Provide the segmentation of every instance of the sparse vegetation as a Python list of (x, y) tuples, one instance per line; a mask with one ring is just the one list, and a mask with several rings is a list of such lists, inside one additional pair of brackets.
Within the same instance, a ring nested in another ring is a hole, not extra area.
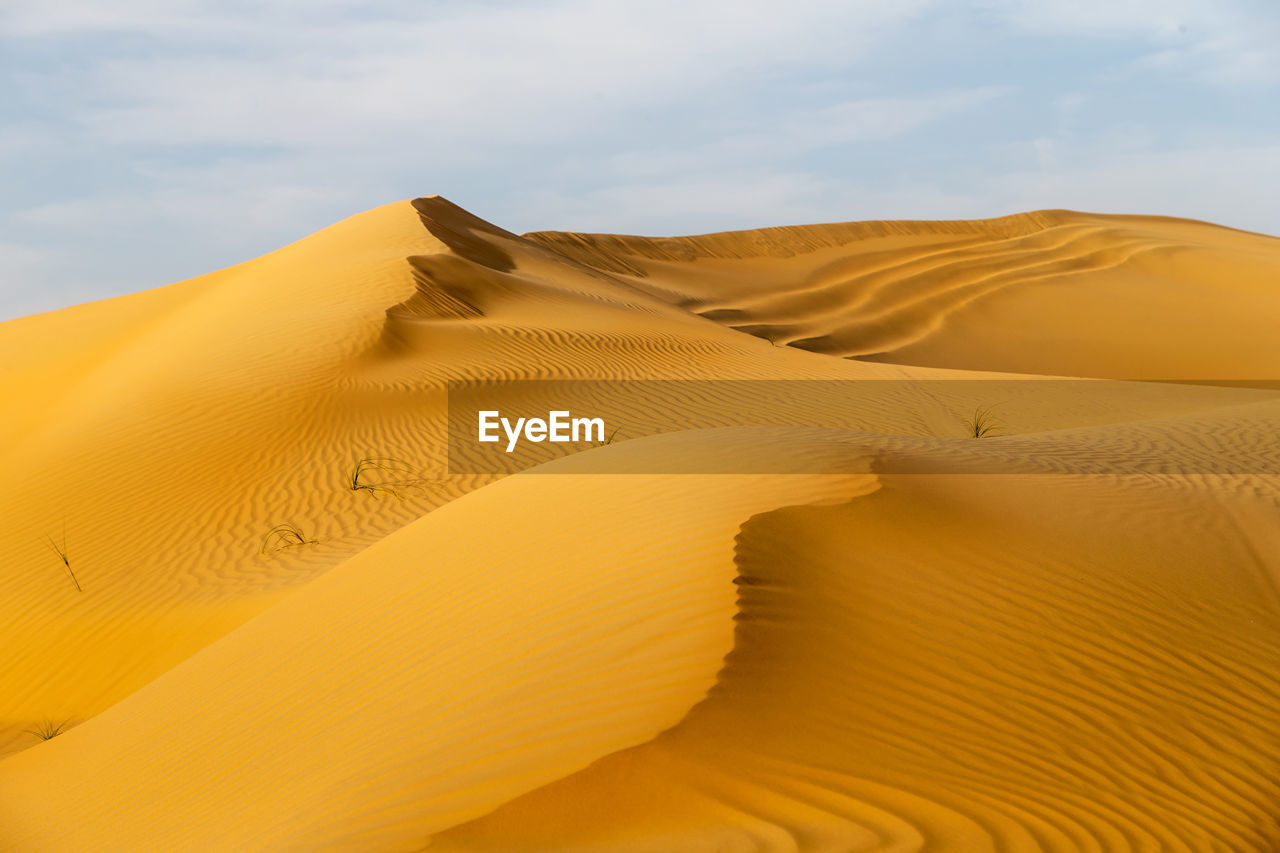
[(266, 535), (263, 540), (261, 552), (276, 551), (307, 544), (315, 544), (316, 540), (307, 537), (299, 527), (291, 524), (279, 524), (272, 528)]
[(24, 732), (31, 734), (44, 741), (50, 740), (60, 734), (64, 731), (69, 721), (64, 721), (60, 723), (55, 723), (49, 719), (39, 723), (35, 729), (28, 729)]
[(65, 567), (77, 590), (82, 593), (82, 588), (72, 568), (70, 563), (66, 545), (66, 532), (64, 528), (60, 545), (52, 536), (46, 537), (46, 543), (51, 550), (57, 555)]
[(1001, 428), (1000, 422), (992, 416), (992, 412), (995, 406), (977, 407), (967, 422), (968, 434), (974, 438), (983, 438), (993, 431)]
[(350, 470), (347, 481), (349, 488), (353, 491), (366, 491), (371, 494), (385, 493), (400, 498), (399, 492), (390, 487), (403, 483), (403, 480), (385, 479), (386, 475), (391, 474), (409, 475), (414, 471), (405, 463), (398, 459), (389, 457), (369, 457), (359, 459)]
[(610, 434), (604, 442), (603, 444), (607, 446), (613, 443), (614, 439), (620, 431), (622, 427), (616, 427)]

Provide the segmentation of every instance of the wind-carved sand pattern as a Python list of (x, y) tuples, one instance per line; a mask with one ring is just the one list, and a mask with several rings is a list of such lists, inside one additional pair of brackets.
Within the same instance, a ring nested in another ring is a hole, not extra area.
[[(994, 402), (981, 389), (948, 407), (907, 391), (814, 429), (802, 410), (772, 426), (710, 429), (725, 400), (713, 392), (682, 400), (684, 422), (657, 436), (627, 423), (616, 441), (547, 464), (536, 477), (448, 473), (447, 383), (491, 383), (497, 408), (530, 401), (518, 379), (888, 380), (1032, 377), (1280, 380), (1280, 241), (1197, 222), (1050, 211), (976, 222), (849, 223), (674, 238), (507, 232), (437, 197), (374, 209), (257, 260), (175, 286), (0, 324), (0, 393), (24, 402), (0, 423), (6, 470), (25, 487), (2, 498), (6, 589), (0, 600), (0, 849), (20, 851), (148, 850), (555, 851), (1274, 851), (1280, 845), (1280, 509), (1278, 402), (1241, 391), (1169, 383), (1146, 395), (1081, 396), (1064, 382), (1060, 407), (1029, 417), (1014, 403), (997, 408), (1002, 430), (966, 440), (964, 418)], [(757, 456), (845, 474), (645, 474), (707, 459)], [(1196, 471), (1208, 446), (1261, 462), (1253, 473), (1118, 474), (1118, 459)], [(395, 496), (353, 489), (348, 479), (355, 459), (397, 459)], [(78, 592), (43, 537), (71, 530)], [(264, 534), (284, 522), (299, 531), (297, 547), (264, 548)], [(884, 458), (907, 454), (925, 474), (885, 473)], [(73, 721), (46, 741), (30, 732)]]

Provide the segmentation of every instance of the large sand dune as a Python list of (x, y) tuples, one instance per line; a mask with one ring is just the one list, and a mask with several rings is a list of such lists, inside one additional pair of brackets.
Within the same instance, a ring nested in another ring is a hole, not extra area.
[[(0, 324), (1, 449), (13, 486), (1, 500), (5, 587), (0, 613), (0, 849), (20, 851), (156, 850), (549, 851), (1269, 851), (1280, 849), (1280, 482), (1280, 395), (1266, 386), (1280, 371), (1280, 240), (1191, 221), (1050, 211), (986, 221), (855, 223), (671, 238), (504, 231), (437, 197), (374, 209), (262, 258), (179, 285)], [(666, 413), (636, 413), (623, 439), (512, 476), (448, 471), (448, 382), (468, 381), (513, 408), (535, 399), (525, 380), (888, 380), (874, 402), (795, 406), (783, 395), (738, 427), (715, 392), (691, 396)], [(991, 401), (991, 382), (954, 383), (925, 400), (914, 380), (1032, 380), (1039, 405), (1007, 404), (994, 435), (965, 438), (967, 414)], [(383, 493), (352, 489), (344, 479), (360, 457), (395, 458)], [(277, 524), (295, 524), (309, 543), (263, 542)], [(64, 732), (44, 742), (27, 730), (67, 721)], [(792, 473), (754, 473), (747, 460), (767, 460)], [(697, 474), (712, 459), (740, 473)], [(74, 579), (47, 541), (65, 548)]]

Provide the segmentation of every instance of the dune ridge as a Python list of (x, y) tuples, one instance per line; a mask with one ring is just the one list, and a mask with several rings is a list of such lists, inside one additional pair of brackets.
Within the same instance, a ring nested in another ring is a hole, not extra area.
[[(0, 425), (5, 466), (24, 487), (1, 498), (7, 590), (0, 600), (0, 847), (7, 850), (878, 851), (1274, 850), (1280, 843), (1280, 576), (1278, 402), (1266, 390), (1163, 383), (1091, 394), (1051, 378), (1274, 380), (1277, 240), (1186, 220), (1048, 211), (974, 222), (843, 223), (673, 238), (509, 232), (434, 196), (374, 209), (257, 260), (166, 288), (0, 324), (0, 393), (25, 403)], [(516, 379), (899, 380), (875, 405), (770, 406), (763, 426), (725, 424), (726, 396), (712, 391), (682, 399), (678, 423), (636, 410), (624, 438), (517, 476), (450, 473), (446, 464), (448, 382), (491, 387), (496, 406), (517, 408), (537, 399)], [(991, 399), (985, 381), (929, 397), (901, 379), (1037, 379), (1053, 405), (1032, 409), (1009, 400), (997, 436), (964, 439), (965, 416)], [(791, 460), (809, 474), (664, 475), (709, 458)], [(394, 457), (382, 495), (353, 489), (343, 479), (360, 457)], [(310, 542), (264, 548), (263, 536), (278, 523), (297, 524)], [(65, 535), (81, 593), (43, 539)], [(46, 743), (25, 732), (44, 719), (69, 725)], [(1210, 473), (1222, 457), (1257, 465), (1233, 474)]]

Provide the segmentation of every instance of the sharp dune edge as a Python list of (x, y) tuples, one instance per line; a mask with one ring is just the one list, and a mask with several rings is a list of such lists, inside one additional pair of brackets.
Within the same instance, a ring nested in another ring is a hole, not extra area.
[[(822, 430), (784, 417), (774, 426), (705, 430), (695, 405), (685, 430), (630, 439), (547, 464), (539, 476), (450, 475), (446, 469), (446, 382), (515, 379), (907, 379), (1029, 376), (1218, 381), (1280, 379), (1280, 240), (1186, 220), (1049, 211), (975, 222), (850, 223), (671, 238), (539, 232), (518, 237), (436, 197), (378, 207), (257, 260), (170, 287), (0, 324), (1, 447), (12, 484), (3, 501), (0, 702), (0, 849), (19, 851), (151, 850), (554, 851), (1276, 851), (1280, 838), (1280, 477), (1045, 473), (1041, 453), (1190, 459), (1195, 435), (1274, 460), (1280, 402), (1238, 389), (1172, 383), (1132, 399), (1079, 401), (1064, 382), (1062, 410), (978, 443), (962, 443), (964, 410), (925, 409), (904, 398)], [(843, 475), (590, 474), (595, 459), (636, 472), (673, 460), (753, 453), (839, 467)], [(904, 475), (876, 472), (877, 453), (907, 444), (922, 459), (998, 459), (1003, 475)], [(371, 455), (405, 460), (415, 471), (392, 498), (343, 487), (353, 460)], [(262, 553), (265, 533), (295, 523), (314, 543)], [(42, 743), (26, 730), (66, 720), (66, 732)], [(45, 540), (65, 541), (77, 588)]]

